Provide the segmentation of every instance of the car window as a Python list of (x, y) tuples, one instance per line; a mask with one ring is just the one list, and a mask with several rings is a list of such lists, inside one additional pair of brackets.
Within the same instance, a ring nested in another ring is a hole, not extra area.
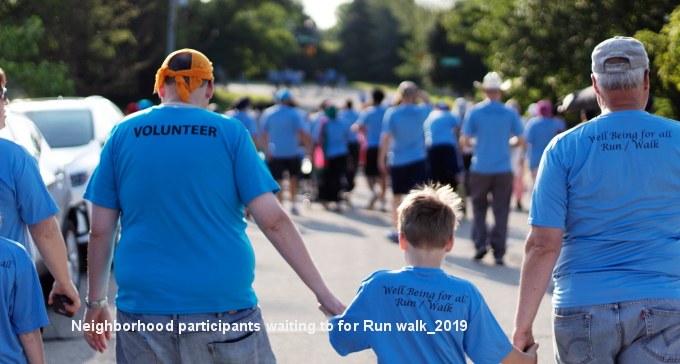
[(91, 110), (77, 109), (79, 110), (52, 110), (28, 111), (23, 113), (34, 122), (48, 143), (52, 148), (72, 147), (88, 144), (94, 137), (94, 130)]

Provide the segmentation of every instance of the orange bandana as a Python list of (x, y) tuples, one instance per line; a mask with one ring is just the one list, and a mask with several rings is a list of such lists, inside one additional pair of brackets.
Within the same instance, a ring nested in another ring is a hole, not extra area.
[[(164, 85), (166, 77), (174, 77), (177, 90), (179, 95), (184, 102), (188, 102), (190, 93), (201, 86), (202, 80), (211, 80), (213, 77), (213, 69), (212, 64), (205, 55), (195, 50), (189, 49), (183, 49), (171, 53), (165, 60), (162, 66), (158, 71), (156, 75), (156, 81), (153, 94), (157, 93), (159, 88)], [(169, 61), (176, 55), (182, 53), (189, 53), (192, 55), (191, 68), (186, 70), (174, 71), (168, 68)], [(189, 86), (185, 81), (184, 77), (189, 77)]]

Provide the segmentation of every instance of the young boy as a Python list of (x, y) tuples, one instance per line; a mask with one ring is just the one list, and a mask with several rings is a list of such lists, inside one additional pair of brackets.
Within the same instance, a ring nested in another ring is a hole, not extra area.
[(453, 248), (453, 233), (461, 214), (458, 207), (461, 201), (449, 186), (442, 187), (429, 185), (420, 190), (412, 190), (398, 208), (398, 221), (399, 243), (409, 266), (398, 270), (376, 272), (363, 281), (354, 300), (343, 315), (333, 317), (330, 322), (333, 327), (329, 334), (331, 344), (340, 355), (371, 348), (375, 351), (379, 363), (466, 363), (466, 355), (475, 363), (535, 364), (537, 343), (524, 353), (513, 347), (488, 308), (482, 296), (472, 283), (446, 274), (441, 268), (445, 255)]
[(39, 280), (34, 265), (25, 249), (19, 244), (4, 238), (0, 237), (0, 363), (15, 363), (19, 364), (28, 363), (45, 363), (42, 340), (40, 331), (41, 327), (49, 324)]

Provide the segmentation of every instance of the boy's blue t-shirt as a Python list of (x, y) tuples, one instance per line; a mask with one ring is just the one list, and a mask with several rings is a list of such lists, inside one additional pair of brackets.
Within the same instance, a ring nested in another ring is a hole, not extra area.
[(59, 209), (49, 193), (41, 176), (37, 161), (25, 148), (11, 141), (0, 138), (0, 236), (20, 243), (31, 253), (30, 249), (28, 225), (33, 225), (57, 213)]
[(345, 109), (340, 112), (340, 116), (348, 126), (350, 128), (347, 141), (349, 143), (357, 143), (357, 134), (351, 130), (351, 126), (358, 120), (359, 114), (353, 109)]
[(251, 135), (256, 137), (260, 134), (255, 121), (248, 113), (238, 110), (231, 110), (226, 113), (227, 116), (234, 118), (240, 121), (246, 128)]
[(379, 146), (382, 130), (384, 115), (387, 109), (380, 105), (370, 107), (361, 111), (358, 118), (357, 123), (358, 125), (366, 128), (366, 140), (368, 148), (378, 148)]
[(49, 324), (41, 287), (34, 265), (24, 248), (18, 243), (0, 237), (0, 363), (27, 363), (26, 355), (17, 335), (29, 333)]
[(457, 146), (454, 130), (454, 128), (461, 124), (460, 120), (447, 110), (433, 110), (424, 123), (424, 128), (427, 147), (433, 147), (443, 145)]
[(524, 129), (517, 112), (496, 101), (485, 101), (475, 105), (466, 113), (461, 134), (476, 138), (476, 145), (470, 171), (482, 174), (496, 174), (508, 172), (512, 170), (510, 159), (510, 150), (509, 139), (513, 136), (519, 136), (523, 134)]
[(558, 134), (558, 125), (553, 119), (541, 116), (529, 119), (525, 127), (525, 140), (529, 145), (527, 151), (527, 157), (529, 160), (530, 169), (537, 169), (543, 152), (552, 139)]
[(426, 159), (425, 141), (423, 125), (429, 114), (432, 110), (432, 104), (407, 104), (391, 107), (385, 112), (383, 124), (383, 132), (388, 132), (392, 134), (392, 141), (388, 158), (388, 165), (396, 167), (406, 165)]
[(318, 143), (321, 141), (321, 130), (324, 130), (323, 140), (324, 156), (327, 158), (332, 158), (348, 154), (348, 136), (351, 125), (344, 120), (339, 118), (333, 119), (323, 118), (318, 122), (323, 123), (325, 119), (325, 124), (319, 124), (318, 133), (314, 141)]
[(554, 307), (570, 307), (655, 298), (680, 299), (680, 179), (680, 123), (639, 111), (621, 111), (603, 115), (555, 137), (546, 149), (540, 163), (528, 223), (532, 225), (565, 229), (561, 251), (553, 274), (556, 284), (553, 296)]
[[(447, 274), (441, 269), (413, 267), (406, 267), (400, 270), (376, 272), (363, 281), (354, 300), (343, 314), (335, 317), (330, 321), (334, 328), (329, 333), (330, 341), (335, 350), (342, 356), (369, 348), (373, 349), (380, 363), (466, 363), (466, 353), (474, 363), (498, 364), (511, 352), (512, 345), (490, 311), (481, 294), (471, 282)], [(366, 325), (372, 323), (374, 332)]]
[(245, 231), (247, 225), (243, 213), (244, 205), (266, 192), (276, 192), (280, 189), (256, 151), (246, 128), (237, 120), (194, 107), (176, 107), (164, 105), (133, 114), (116, 126), (102, 151), (100, 163), (93, 175), (84, 197), (97, 205), (121, 211), (121, 236), (115, 252), (115, 278), (119, 287), (116, 305), (125, 312), (145, 314), (182, 314), (229, 311), (253, 307), (257, 301), (252, 285), (255, 265), (253, 250)]
[(305, 131), (304, 119), (301, 114), (296, 108), (284, 105), (276, 105), (265, 110), (261, 117), (262, 131), (268, 134), (268, 145), (266, 147), (273, 158), (292, 158), (299, 156), (298, 149), (301, 143), (298, 134), (299, 129)]

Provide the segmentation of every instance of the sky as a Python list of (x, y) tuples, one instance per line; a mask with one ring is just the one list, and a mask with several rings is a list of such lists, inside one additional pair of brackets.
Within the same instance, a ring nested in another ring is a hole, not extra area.
[[(328, 29), (335, 25), (336, 21), (335, 15), (335, 11), (340, 4), (350, 2), (352, 0), (301, 0), (305, 11), (316, 23), (319, 28), (324, 29)], [(453, 0), (415, 0), (421, 4), (429, 4), (437, 6), (450, 6), (453, 2)]]

